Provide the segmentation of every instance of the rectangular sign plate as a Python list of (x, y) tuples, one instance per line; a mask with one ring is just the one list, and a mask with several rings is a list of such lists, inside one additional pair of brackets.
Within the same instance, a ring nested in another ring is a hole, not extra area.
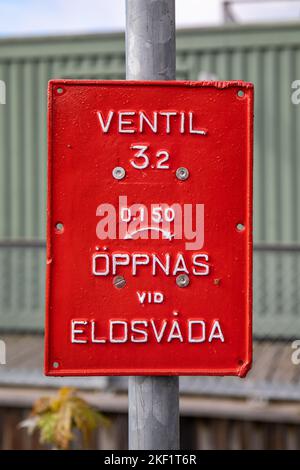
[(47, 375), (228, 375), (245, 376), (251, 365), (252, 227), (252, 154), (253, 86), (244, 82), (155, 82), (54, 80), (49, 83), (49, 125), (46, 346), (45, 369)]

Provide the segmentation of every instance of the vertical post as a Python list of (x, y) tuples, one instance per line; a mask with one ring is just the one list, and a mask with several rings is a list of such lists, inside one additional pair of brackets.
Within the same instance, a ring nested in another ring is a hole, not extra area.
[(176, 78), (176, 62), (175, 29), (175, 0), (126, 0), (126, 78), (134, 80), (171, 80)]
[[(175, 0), (126, 0), (126, 78), (134, 80), (168, 80), (176, 78), (175, 62), (176, 58), (175, 39)], [(129, 377), (129, 449), (134, 450), (179, 449), (179, 402), (178, 377), (145, 377)]]

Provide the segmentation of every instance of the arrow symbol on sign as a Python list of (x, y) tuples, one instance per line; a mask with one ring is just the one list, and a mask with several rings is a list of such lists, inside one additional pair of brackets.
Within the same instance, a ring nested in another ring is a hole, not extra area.
[(138, 229), (131, 233), (129, 234), (128, 232), (125, 236), (124, 239), (133, 239), (133, 236), (138, 233), (140, 233), (144, 231), (150, 230), (158, 232), (160, 232), (164, 235), (166, 239), (173, 240), (171, 239), (175, 236), (169, 232), (158, 227), (150, 227), (152, 226)]

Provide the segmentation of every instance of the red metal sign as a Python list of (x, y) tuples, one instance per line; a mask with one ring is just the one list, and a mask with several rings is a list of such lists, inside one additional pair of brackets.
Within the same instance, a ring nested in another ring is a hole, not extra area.
[(246, 375), (251, 363), (252, 192), (252, 137), (253, 89), (251, 84), (242, 82), (146, 82), (53, 80), (49, 86), (49, 125), (46, 353), (45, 370), (47, 375)]

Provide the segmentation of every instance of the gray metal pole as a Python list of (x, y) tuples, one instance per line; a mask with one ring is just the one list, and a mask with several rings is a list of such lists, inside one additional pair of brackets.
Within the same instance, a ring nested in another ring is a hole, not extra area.
[(175, 450), (179, 449), (179, 404), (178, 377), (158, 377), (147, 376), (143, 377), (129, 377), (129, 450)]
[(170, 80), (176, 78), (176, 66), (175, 62), (176, 58), (175, 35), (175, 0), (126, 0), (126, 78), (134, 80)]
[[(134, 80), (168, 80), (176, 78), (175, 62), (176, 58), (175, 37), (175, 0), (126, 0), (126, 78)], [(145, 377), (129, 377), (129, 449), (134, 450), (179, 449), (179, 404), (178, 377)]]

